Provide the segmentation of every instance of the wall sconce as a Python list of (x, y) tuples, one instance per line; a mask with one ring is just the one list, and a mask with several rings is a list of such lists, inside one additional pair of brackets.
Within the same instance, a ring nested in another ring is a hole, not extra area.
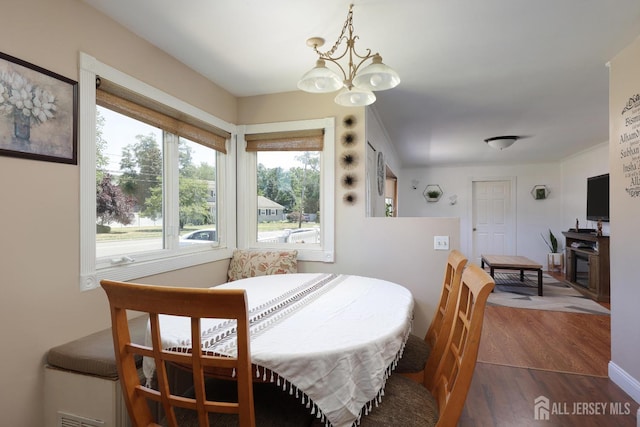
[(415, 179), (414, 178), (411, 182), (411, 189), (416, 190), (418, 188), (419, 184), (419, 180)]
[(455, 205), (457, 202), (457, 195), (453, 194), (455, 195), (450, 196), (449, 199), (449, 204), (451, 205)]

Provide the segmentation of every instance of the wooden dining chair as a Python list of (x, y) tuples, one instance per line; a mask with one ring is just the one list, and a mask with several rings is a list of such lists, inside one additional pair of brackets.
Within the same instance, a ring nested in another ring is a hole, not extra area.
[[(120, 381), (129, 415), (134, 427), (163, 426), (178, 427), (297, 427), (310, 424), (315, 417), (298, 399), (274, 384), (252, 382), (247, 298), (244, 289), (226, 290), (211, 288), (182, 288), (136, 284), (103, 280), (101, 284), (107, 295), (110, 306), (114, 346)], [(204, 352), (187, 352), (162, 349), (158, 315), (184, 316), (191, 319), (190, 325), (192, 348), (201, 348), (200, 319), (231, 319), (237, 321), (237, 357), (220, 357)], [(148, 312), (151, 331), (151, 346), (132, 344), (127, 319), (127, 311)], [(155, 360), (157, 390), (139, 379), (136, 367), (136, 355), (151, 357)], [(162, 415), (152, 413), (149, 403), (160, 406)], [(233, 378), (220, 379), (220, 372), (234, 372)]]
[[(184, 425), (177, 421), (176, 412), (190, 410), (200, 427), (209, 426), (209, 413), (217, 412), (237, 414), (240, 427), (254, 427), (256, 423), (254, 409), (246, 294), (244, 290), (232, 290), (181, 288), (134, 284), (102, 280), (101, 284), (107, 295), (110, 307), (114, 345), (119, 377), (129, 415), (135, 427), (158, 426), (148, 404), (148, 400), (158, 402), (163, 410), (168, 427), (176, 427)], [(201, 348), (200, 320), (205, 318), (232, 319), (237, 321), (237, 357), (219, 357), (199, 351), (187, 352), (162, 350), (159, 315), (185, 316), (191, 319), (191, 339), (193, 348)], [(220, 402), (208, 400), (205, 394), (205, 370), (218, 367), (236, 369), (237, 398), (235, 402)], [(172, 394), (167, 375), (167, 362), (190, 368), (193, 373), (194, 397), (189, 398)], [(149, 313), (152, 345), (148, 347), (132, 343), (126, 313), (130, 311)], [(150, 357), (155, 360), (158, 390), (154, 390), (140, 381), (136, 365), (135, 355)]]
[(448, 256), (444, 274), (443, 283), (439, 302), (430, 325), (424, 338), (411, 333), (405, 345), (402, 357), (397, 364), (395, 371), (419, 383), (424, 382), (425, 368), (429, 359), (432, 354), (435, 361), (440, 359), (446, 344), (446, 339), (436, 348), (436, 342), (442, 332), (445, 336), (453, 321), (454, 308), (459, 288), (462, 272), (467, 262), (467, 258), (457, 250), (451, 250)]
[(494, 287), (494, 280), (477, 265), (470, 265), (463, 273), (459, 292), (455, 306), (455, 313), (453, 325), (447, 337), (446, 350), (435, 372), (433, 389), (429, 390), (425, 384), (419, 384), (403, 376), (394, 373), (387, 381), (381, 403), (361, 418), (360, 427), (384, 427), (388, 426), (419, 427), (431, 426), (444, 427), (455, 427), (461, 415), (469, 389), (476, 364), (487, 298)]

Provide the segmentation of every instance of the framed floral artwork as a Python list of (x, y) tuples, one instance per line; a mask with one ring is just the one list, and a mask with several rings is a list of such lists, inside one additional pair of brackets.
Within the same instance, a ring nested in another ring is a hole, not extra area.
[(0, 52), (0, 155), (30, 159), (72, 164), (77, 164), (77, 131), (78, 99), (77, 82), (35, 65)]

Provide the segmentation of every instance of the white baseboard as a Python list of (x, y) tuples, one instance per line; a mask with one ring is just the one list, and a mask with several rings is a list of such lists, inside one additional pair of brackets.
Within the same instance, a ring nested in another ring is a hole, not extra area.
[[(611, 360), (608, 365), (608, 372), (609, 378), (632, 398), (638, 403), (640, 403), (640, 382), (614, 363)], [(638, 418), (638, 422), (640, 423), (640, 418)], [(637, 427), (640, 427), (639, 423)]]

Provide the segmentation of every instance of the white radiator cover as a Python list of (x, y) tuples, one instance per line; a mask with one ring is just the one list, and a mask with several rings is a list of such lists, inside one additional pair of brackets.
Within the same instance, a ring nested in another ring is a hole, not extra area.
[[(119, 381), (87, 375), (80, 374), (47, 366), (45, 370), (44, 411), (46, 427), (132, 427), (123, 398)], [(60, 414), (66, 414), (69, 416), (60, 418)]]
[(91, 419), (70, 414), (63, 412), (58, 412), (58, 427), (104, 427), (105, 424), (104, 421), (100, 420)]

